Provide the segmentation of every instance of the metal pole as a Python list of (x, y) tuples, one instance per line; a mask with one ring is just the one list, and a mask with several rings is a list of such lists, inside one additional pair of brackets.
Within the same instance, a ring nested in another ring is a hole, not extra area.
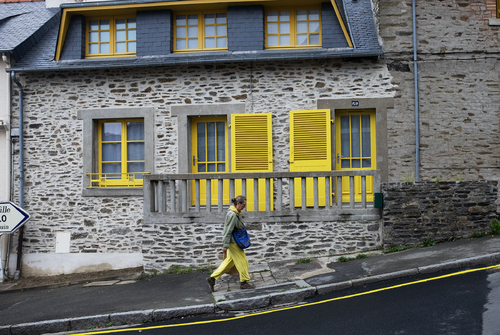
[(414, 55), (413, 59), (414, 63), (414, 83), (415, 105), (415, 123), (416, 155), (415, 177), (415, 181), (420, 181), (420, 175), (419, 171), (420, 161), (419, 147), (420, 143), (419, 136), (419, 108), (418, 85), (418, 79), (417, 56), (417, 39), (416, 32), (417, 34), (416, 27), (416, 13), (415, 4), (416, 0), (412, 0), (413, 18), (413, 43)]

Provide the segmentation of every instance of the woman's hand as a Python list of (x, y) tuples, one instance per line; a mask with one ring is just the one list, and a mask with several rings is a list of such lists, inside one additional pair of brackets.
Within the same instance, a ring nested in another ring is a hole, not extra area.
[(223, 255), (223, 259), (224, 261), (227, 257), (227, 248), (222, 248)]

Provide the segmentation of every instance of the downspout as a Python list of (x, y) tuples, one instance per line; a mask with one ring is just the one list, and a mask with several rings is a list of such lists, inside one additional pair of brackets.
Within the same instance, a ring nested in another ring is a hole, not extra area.
[[(19, 206), (24, 209), (24, 151), (23, 120), (23, 88), (15, 76), (15, 71), (12, 71), (11, 74), (12, 81), (18, 86), (19, 94), (19, 167), (20, 175)], [(24, 225), (19, 228), (18, 250), (16, 271), (13, 279), (19, 279), (21, 270), (22, 250), (23, 235), (24, 229)]]
[(419, 131), (419, 108), (418, 85), (418, 79), (417, 56), (417, 52), (416, 19), (416, 13), (415, 4), (416, 0), (412, 0), (413, 18), (413, 43), (414, 55), (413, 59), (414, 63), (414, 84), (415, 106), (415, 129), (416, 149), (415, 147), (416, 152), (415, 181), (420, 181), (420, 175), (419, 171), (420, 161), (419, 144), (420, 146)]
[[(2, 270), (0, 274), (0, 284), (4, 279), (8, 279), (8, 261), (10, 250), (10, 234), (4, 234), (0, 236), (0, 253), (1, 257), (0, 262), (0, 269)], [(10, 129), (11, 112), (11, 81), (6, 79), (6, 90), (7, 102), (6, 106), (7, 116), (6, 120), (9, 124)], [(7, 152), (5, 158), (7, 162), (12, 162), (11, 153), (11, 140), (9, 128), (6, 132), (6, 150)], [(8, 191), (8, 199), (0, 199), (2, 201), (6, 200), (11, 201), (11, 170), (11, 163), (9, 163), (7, 169), (6, 187)], [(2, 53), (2, 59), (6, 66), (6, 68), (10, 68), (11, 65), (9, 57), (6, 53)]]

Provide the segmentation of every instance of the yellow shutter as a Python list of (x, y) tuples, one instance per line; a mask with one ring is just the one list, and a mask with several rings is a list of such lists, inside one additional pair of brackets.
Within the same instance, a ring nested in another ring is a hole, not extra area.
[[(272, 143), (272, 113), (261, 113), (259, 114), (231, 114), (231, 166), (232, 172), (273, 172)], [(254, 211), (253, 180), (247, 180), (247, 211)], [(259, 211), (265, 211), (265, 180), (259, 180)], [(241, 181), (236, 181), (236, 195), (241, 194)], [(271, 209), (272, 207), (272, 189), (271, 191)]]
[[(329, 109), (323, 109), (321, 110), (312, 110), (290, 111), (290, 171), (329, 171), (332, 169), (331, 164), (331, 118)], [(307, 206), (313, 206), (314, 202), (313, 185), (312, 178), (307, 178)], [(319, 190), (319, 205), (324, 207), (325, 201), (325, 187), (324, 178), (320, 178), (318, 182)], [(301, 184), (300, 179), (295, 179), (295, 205), (301, 207)]]

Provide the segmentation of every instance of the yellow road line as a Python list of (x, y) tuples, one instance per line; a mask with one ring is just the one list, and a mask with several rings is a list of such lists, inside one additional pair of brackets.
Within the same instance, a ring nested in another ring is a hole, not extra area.
[(224, 319), (193, 322), (187, 323), (155, 326), (136, 328), (118, 329), (74, 334), (77, 335), (88, 335), (116, 333), (127, 331), (134, 331), (156, 329), (177, 327), (184, 326), (206, 324), (220, 322), (231, 321), (244, 318), (267, 314), (282, 311), (311, 306), (325, 303), (340, 300), (366, 295), (379, 292), (403, 287), (426, 282), (474, 272), (500, 267), (500, 264), (497, 265), (474, 269), (466, 270), (449, 274), (416, 281), (392, 286), (369, 291), (335, 298), (299, 305), (249, 314)]

